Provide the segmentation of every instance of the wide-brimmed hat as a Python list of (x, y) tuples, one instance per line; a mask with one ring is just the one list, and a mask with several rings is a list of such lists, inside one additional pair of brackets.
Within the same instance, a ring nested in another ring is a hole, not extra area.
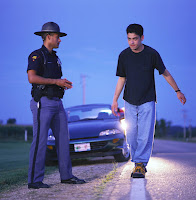
[(46, 23), (42, 26), (42, 30), (34, 33), (36, 35), (41, 36), (45, 33), (58, 33), (60, 37), (66, 36), (68, 34), (61, 32), (60, 31), (60, 27), (58, 26), (59, 25), (53, 22), (48, 22)]

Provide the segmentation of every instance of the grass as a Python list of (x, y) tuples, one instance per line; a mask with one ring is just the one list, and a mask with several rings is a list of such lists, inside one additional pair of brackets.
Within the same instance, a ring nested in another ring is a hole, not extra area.
[(114, 162), (113, 164), (113, 168), (112, 171), (103, 178), (102, 178), (101, 182), (99, 186), (95, 188), (96, 199), (100, 199), (102, 194), (103, 194), (103, 190), (105, 189), (107, 183), (113, 179), (114, 178), (117, 171), (118, 163)]
[[(0, 142), (0, 192), (11, 189), (15, 187), (20, 185), (27, 184), (28, 165), (29, 155), (30, 146), (31, 144), (27, 142), (14, 141), (10, 142), (6, 141), (8, 142)], [(49, 173), (55, 169), (56, 169), (56, 165), (51, 167), (46, 167), (46, 173)]]

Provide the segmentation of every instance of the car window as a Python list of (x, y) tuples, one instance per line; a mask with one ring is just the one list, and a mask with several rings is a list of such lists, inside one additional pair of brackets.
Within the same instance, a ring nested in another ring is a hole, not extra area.
[(111, 109), (108, 107), (85, 107), (83, 108), (79, 108), (69, 109), (67, 110), (68, 118), (68, 122), (80, 121), (85, 120), (99, 120), (106, 119), (117, 118), (117, 117), (113, 115)]

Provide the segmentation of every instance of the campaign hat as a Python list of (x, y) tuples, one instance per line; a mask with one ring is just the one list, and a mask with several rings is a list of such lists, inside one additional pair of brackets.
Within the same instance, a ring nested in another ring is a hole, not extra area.
[(59, 34), (60, 37), (66, 36), (67, 34), (60, 31), (60, 27), (58, 26), (59, 25), (53, 22), (48, 22), (46, 23), (42, 26), (42, 30), (34, 33), (36, 35), (41, 36), (46, 33), (55, 33)]

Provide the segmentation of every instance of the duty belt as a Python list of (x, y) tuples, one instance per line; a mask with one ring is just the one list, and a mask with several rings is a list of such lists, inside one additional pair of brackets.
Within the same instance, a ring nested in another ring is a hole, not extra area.
[(37, 85), (32, 88), (32, 93), (31, 91), (32, 96), (37, 103), (41, 98), (42, 96), (46, 96), (50, 99), (54, 97), (63, 98), (64, 93), (64, 89), (58, 86), (54, 86), (50, 87), (52, 86), (42, 85)]

